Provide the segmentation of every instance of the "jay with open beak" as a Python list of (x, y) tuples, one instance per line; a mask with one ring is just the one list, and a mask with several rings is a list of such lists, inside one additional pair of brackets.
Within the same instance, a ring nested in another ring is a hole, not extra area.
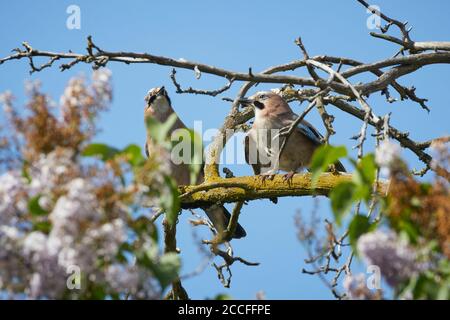
[[(160, 122), (164, 122), (175, 112), (172, 107), (170, 99), (164, 87), (152, 88), (145, 97), (146, 105), (144, 113), (145, 120), (150, 117), (154, 118)], [(227, 227), (231, 216), (228, 210), (222, 205), (215, 204), (210, 206), (202, 207), (211, 221), (215, 228), (219, 231), (225, 230)], [(190, 184), (190, 177), (189, 164), (185, 163), (177, 164), (171, 162), (170, 165), (173, 178), (175, 179), (178, 185), (186, 185)], [(169, 137), (176, 129), (186, 129), (187, 127), (178, 117), (177, 120), (168, 133)], [(241, 238), (246, 236), (246, 232), (240, 224), (238, 224), (232, 237), (235, 238)], [(145, 151), (147, 156), (152, 153), (152, 138), (148, 132), (147, 134), (147, 139), (145, 147)], [(201, 171), (198, 178), (197, 183), (203, 183), (204, 177)]]

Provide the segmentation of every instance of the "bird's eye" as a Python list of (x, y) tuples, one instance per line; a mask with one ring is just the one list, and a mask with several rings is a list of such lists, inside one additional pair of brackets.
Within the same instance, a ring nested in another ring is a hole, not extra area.
[(151, 105), (155, 100), (157, 96), (154, 94), (153, 94), (147, 97), (147, 105)]
[(260, 100), (263, 100), (267, 98), (267, 95), (263, 94), (262, 93), (259, 97)]

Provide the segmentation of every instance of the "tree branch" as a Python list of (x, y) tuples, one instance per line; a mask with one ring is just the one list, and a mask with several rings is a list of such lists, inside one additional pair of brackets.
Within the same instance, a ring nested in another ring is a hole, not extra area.
[[(182, 208), (195, 208), (206, 204), (217, 203), (224, 203), (244, 201), (277, 197), (296, 196), (310, 196), (321, 195), (328, 196), (329, 192), (337, 185), (343, 182), (351, 181), (352, 175), (346, 174), (322, 173), (314, 187), (311, 182), (311, 173), (295, 174), (291, 181), (285, 181), (282, 175), (275, 175), (274, 179), (262, 181), (260, 177), (256, 176), (247, 176), (231, 178), (217, 178), (213, 181), (209, 182), (207, 181), (199, 185), (185, 186), (180, 187), (180, 197)], [(385, 194), (387, 186), (384, 182), (380, 182), (378, 188), (380, 193)]]
[[(164, 236), (164, 252), (166, 253), (173, 252), (177, 253), (176, 238), (176, 222), (172, 225), (165, 219), (163, 220)], [(178, 276), (172, 283), (172, 288), (166, 296), (167, 299), (178, 300), (178, 299), (183, 300), (188, 300), (189, 297), (186, 291), (183, 287), (181, 281)]]

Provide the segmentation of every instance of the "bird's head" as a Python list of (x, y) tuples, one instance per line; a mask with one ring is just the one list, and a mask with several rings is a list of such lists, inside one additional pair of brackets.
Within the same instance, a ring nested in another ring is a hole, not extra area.
[(146, 105), (145, 109), (145, 113), (151, 115), (161, 121), (165, 119), (170, 114), (172, 109), (171, 105), (171, 101), (166, 90), (163, 85), (162, 87), (158, 87), (150, 89), (145, 97)]
[(274, 115), (291, 110), (289, 106), (283, 98), (279, 95), (273, 92), (269, 91), (261, 91), (247, 98), (240, 99), (239, 102), (245, 106), (250, 105), (254, 107), (256, 117), (261, 116), (265, 116)]

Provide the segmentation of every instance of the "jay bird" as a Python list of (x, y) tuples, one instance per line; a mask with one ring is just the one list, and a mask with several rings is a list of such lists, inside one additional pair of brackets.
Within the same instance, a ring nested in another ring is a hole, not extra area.
[[(247, 134), (244, 141), (246, 162), (252, 166), (255, 174), (264, 176), (263, 178), (272, 177), (279, 170), (286, 171), (285, 179), (290, 179), (295, 173), (309, 166), (314, 151), (323, 143), (323, 137), (309, 122), (302, 120), (297, 126), (287, 140), (280, 156), (279, 155), (284, 138), (280, 138), (280, 131), (291, 126), (298, 117), (292, 110), (286, 101), (279, 95), (273, 92), (259, 92), (248, 98), (239, 100), (244, 105), (251, 105), (254, 107), (255, 117), (253, 125)], [(339, 161), (334, 164), (334, 169), (341, 172), (346, 171), (343, 165)]]
[[(170, 99), (164, 87), (150, 89), (145, 98), (146, 104), (144, 114), (144, 118), (152, 117), (160, 122), (164, 122), (175, 112), (172, 107)], [(222, 205), (212, 205), (208, 206), (202, 207), (216, 229), (219, 231), (225, 230), (227, 227), (231, 216), (228, 210)], [(178, 185), (186, 185), (190, 184), (190, 177), (189, 164), (186, 163), (176, 164), (172, 162), (170, 164), (173, 178), (175, 179)], [(176, 129), (186, 129), (187, 127), (178, 117), (177, 120), (168, 133), (169, 137)], [(232, 237), (238, 239), (246, 236), (246, 232), (240, 224), (238, 224)], [(145, 146), (145, 152), (148, 157), (152, 150), (151, 136), (147, 132), (147, 140)], [(196, 183), (201, 183), (205, 180), (201, 170)]]

